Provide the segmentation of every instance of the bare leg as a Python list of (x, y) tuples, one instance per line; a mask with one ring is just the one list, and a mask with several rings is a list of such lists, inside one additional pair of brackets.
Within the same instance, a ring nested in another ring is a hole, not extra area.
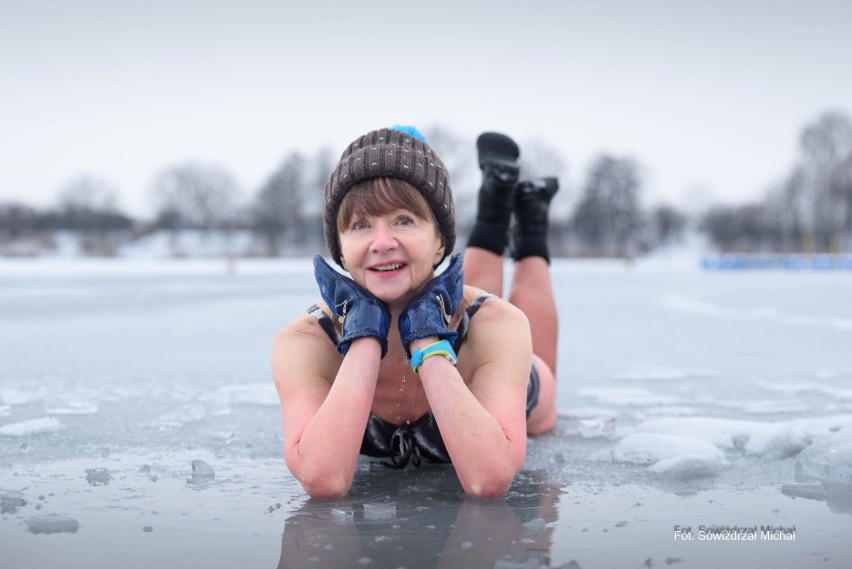
[(550, 201), (558, 190), (558, 181), (554, 178), (544, 178), (537, 180), (519, 183), (515, 195), (515, 212), (516, 223), (513, 233), (513, 257), (516, 261), (509, 297), (509, 301), (525, 313), (530, 324), (533, 349), (539, 370), (540, 382), (539, 399), (527, 422), (528, 434), (533, 435), (544, 433), (552, 429), (556, 422), (556, 373), (558, 334), (558, 319), (549, 268), (548, 227), (548, 213)]
[(508, 300), (522, 311), (530, 322), (533, 350), (555, 374), (556, 368), (558, 333), (558, 321), (548, 262), (543, 257), (525, 257), (516, 263)]
[(501, 297), (503, 290), (503, 279), (504, 257), (488, 250), (477, 247), (470, 246), (465, 250), (464, 263), (464, 284), (476, 287)]
[(482, 172), (482, 181), (478, 196), (478, 205), (476, 218), (472, 229), (464, 259), (464, 283), (492, 293), (502, 297), (503, 283), (504, 250), (508, 241), (509, 226), (514, 205), (514, 195), (519, 169), (517, 162), (519, 150), (516, 144), (507, 136), (497, 133), (484, 133), (477, 138), (477, 148), (480, 168)]

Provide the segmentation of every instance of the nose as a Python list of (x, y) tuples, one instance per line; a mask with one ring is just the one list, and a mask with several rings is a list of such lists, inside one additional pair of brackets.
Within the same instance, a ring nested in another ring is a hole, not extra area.
[(395, 249), (399, 245), (388, 223), (380, 222), (375, 225), (373, 240), (371, 244), (371, 249), (375, 252), (381, 253)]

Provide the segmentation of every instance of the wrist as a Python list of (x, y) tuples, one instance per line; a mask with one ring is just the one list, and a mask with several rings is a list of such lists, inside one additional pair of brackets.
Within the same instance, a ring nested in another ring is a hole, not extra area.
[(374, 355), (380, 357), (381, 359), (383, 347), (381, 342), (376, 336), (364, 336), (353, 339), (350, 344), (347, 355), (354, 351), (365, 356), (370, 356)]
[(423, 338), (416, 339), (411, 341), (409, 345), (409, 349), (412, 354), (416, 351), (425, 348), (430, 345), (440, 341), (440, 337), (436, 335)]
[(448, 340), (440, 340), (424, 347), (413, 352), (410, 363), (414, 373), (419, 375), (419, 371), (421, 367), (427, 360), (437, 356), (444, 358), (454, 365), (458, 364), (458, 359), (454, 351), (452, 346)]

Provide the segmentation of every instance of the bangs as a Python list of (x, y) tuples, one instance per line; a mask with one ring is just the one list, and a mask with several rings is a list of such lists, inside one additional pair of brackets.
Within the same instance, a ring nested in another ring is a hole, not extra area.
[(408, 210), (423, 219), (435, 223), (435, 219), (429, 206), (425, 199), (415, 187), (401, 179), (389, 177), (376, 177), (367, 179), (353, 186), (347, 193), (341, 203), (337, 218), (337, 228), (339, 233), (344, 232), (354, 218), (368, 216), (381, 216), (400, 209)]

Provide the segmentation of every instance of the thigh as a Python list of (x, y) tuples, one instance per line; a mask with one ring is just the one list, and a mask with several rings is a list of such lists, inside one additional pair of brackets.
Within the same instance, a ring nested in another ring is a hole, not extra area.
[(527, 429), (528, 435), (533, 436), (550, 431), (555, 426), (557, 415), (555, 402), (556, 396), (556, 379), (550, 367), (539, 356), (533, 355), (538, 371), (540, 384), (539, 388), (538, 401), (527, 419)]

